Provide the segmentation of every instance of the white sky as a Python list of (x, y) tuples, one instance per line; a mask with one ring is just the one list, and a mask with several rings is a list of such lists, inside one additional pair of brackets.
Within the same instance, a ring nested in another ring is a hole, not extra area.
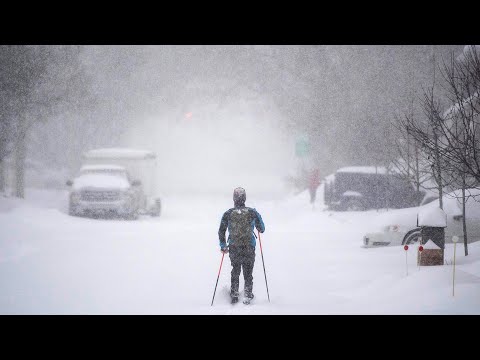
[(217, 232), (222, 212), (232, 206), (231, 191), (215, 196), (170, 196), (164, 199), (164, 212), (160, 218), (141, 217), (139, 221), (101, 220), (70, 217), (66, 214), (66, 192), (27, 189), (27, 200), (0, 198), (0, 314), (480, 314), (480, 243), (469, 244), (469, 257), (463, 256), (463, 245), (457, 243), (455, 297), (452, 296), (452, 272), (453, 244), (446, 244), (445, 258), (449, 265), (417, 268), (416, 263), (416, 244), (406, 254), (402, 246), (366, 249), (361, 247), (363, 234), (375, 224), (376, 212), (346, 213), (321, 212), (321, 192), (315, 212), (308, 204), (308, 193), (271, 200), (256, 198), (247, 189), (247, 206), (256, 207), (265, 221), (266, 231), (261, 237), (271, 302), (267, 298), (260, 250), (257, 246), (254, 280), (255, 303), (250, 306), (229, 304), (227, 294), (230, 281), (230, 261), (226, 256), (221, 272), (214, 304), (210, 306), (221, 257), (219, 250)]
[(223, 193), (241, 185), (258, 194), (275, 191), (285, 192), (283, 178), (295, 168), (296, 164), (294, 148), (294, 137), (283, 132), (277, 121), (278, 115), (269, 110), (255, 111), (255, 103), (241, 103), (224, 110), (206, 107), (197, 107), (199, 112), (193, 112), (189, 115), (174, 113), (168, 113), (161, 116), (147, 118), (132, 125), (128, 132), (125, 140), (130, 147), (149, 148), (157, 154), (159, 173), (157, 177), (160, 193)]

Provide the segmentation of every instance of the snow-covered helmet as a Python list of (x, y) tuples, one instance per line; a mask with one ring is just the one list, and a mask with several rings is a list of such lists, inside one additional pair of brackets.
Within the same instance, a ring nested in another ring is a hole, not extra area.
[(233, 196), (234, 205), (237, 206), (244, 206), (246, 199), (246, 192), (244, 188), (238, 187), (234, 189)]

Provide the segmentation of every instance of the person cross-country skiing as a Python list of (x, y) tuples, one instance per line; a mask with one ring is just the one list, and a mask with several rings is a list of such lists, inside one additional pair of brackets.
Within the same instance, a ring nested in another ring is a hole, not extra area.
[[(232, 265), (230, 294), (232, 303), (237, 303), (239, 295), (239, 278), (242, 268), (244, 279), (244, 296), (248, 301), (254, 298), (253, 289), (253, 272), (255, 256), (256, 237), (254, 233), (254, 227), (262, 234), (266, 229), (261, 216), (255, 208), (245, 207), (246, 195), (245, 189), (239, 187), (234, 190), (233, 194), (234, 208), (231, 208), (223, 214), (218, 232), (220, 245), (220, 251), (224, 253), (229, 253), (230, 260)], [(228, 243), (226, 241), (226, 234), (227, 227), (229, 232)]]

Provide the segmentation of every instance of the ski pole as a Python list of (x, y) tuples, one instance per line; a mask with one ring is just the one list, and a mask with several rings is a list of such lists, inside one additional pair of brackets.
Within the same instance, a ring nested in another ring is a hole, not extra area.
[(216, 283), (215, 288), (213, 295), (211, 306), (213, 306), (214, 299), (217, 287), (220, 274), (222, 266), (225, 253), (222, 253), (222, 257), (220, 266), (218, 274)]
[(262, 246), (261, 243), (260, 233), (258, 230), (258, 237), (260, 245), (261, 254), (263, 267), (264, 271), (266, 286), (268, 299), (270, 303), (268, 286), (266, 274), (265, 266), (264, 262)]

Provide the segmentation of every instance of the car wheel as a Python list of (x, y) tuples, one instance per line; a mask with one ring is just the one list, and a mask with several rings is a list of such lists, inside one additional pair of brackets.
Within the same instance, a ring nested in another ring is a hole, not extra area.
[(364, 207), (362, 203), (358, 200), (349, 200), (346, 204), (346, 211), (363, 211), (364, 209)]
[(413, 229), (406, 234), (402, 242), (402, 245), (408, 245), (412, 244), (417, 243), (421, 235), (421, 230), (419, 229)]

